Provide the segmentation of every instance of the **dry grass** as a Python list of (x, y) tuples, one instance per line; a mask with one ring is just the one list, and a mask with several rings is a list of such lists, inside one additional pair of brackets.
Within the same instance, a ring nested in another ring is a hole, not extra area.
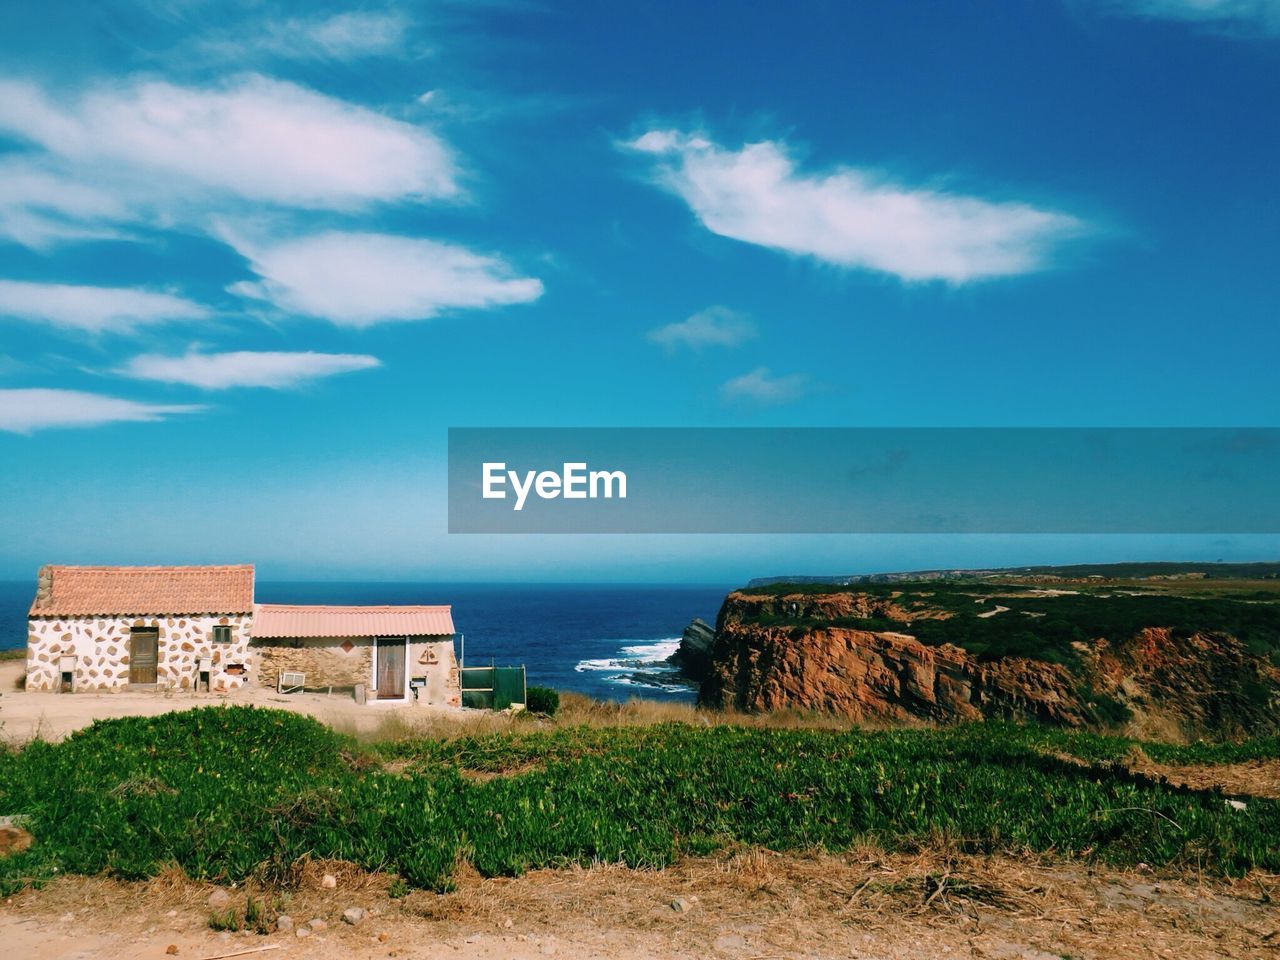
[(1280, 760), (1250, 761), (1232, 764), (1198, 765), (1179, 765), (1159, 764), (1149, 760), (1139, 751), (1132, 751), (1130, 757), (1126, 758), (1126, 765), (1132, 770), (1153, 777), (1163, 777), (1171, 782), (1199, 790), (1218, 788), (1228, 795), (1240, 797), (1260, 797), (1280, 799)]
[[(563, 692), (558, 714), (552, 718), (520, 712), (512, 713), (465, 710), (454, 714), (438, 712), (420, 714), (408, 711), (389, 712), (375, 727), (359, 727), (346, 718), (335, 719), (331, 725), (340, 732), (350, 734), (361, 742), (370, 743), (419, 738), (447, 740), (462, 737), (584, 726), (594, 728), (639, 727), (672, 722), (704, 727), (731, 725), (760, 729), (875, 730), (904, 725), (861, 721), (829, 713), (784, 710), (757, 714), (699, 708), (691, 704), (634, 699), (622, 703), (597, 700), (580, 694)], [(923, 722), (914, 726), (932, 726)]]
[[(454, 893), (416, 892), (397, 900), (388, 895), (389, 878), (340, 863), (308, 861), (300, 865), (297, 889), (281, 892), (247, 886), (230, 892), (238, 910), (251, 895), (302, 922), (311, 917), (330, 919), (333, 935), (357, 937), (334, 922), (344, 908), (357, 903), (369, 910), (379, 927), (419, 940), (470, 937), (485, 929), (539, 936), (600, 936), (649, 945), (649, 956), (703, 952), (726, 935), (746, 941), (738, 956), (783, 956), (824, 943), (834, 955), (851, 955), (874, 943), (876, 955), (941, 956), (940, 945), (967, 946), (976, 956), (1055, 955), (1110, 957), (1162, 956), (1274, 957), (1280, 930), (1274, 902), (1280, 895), (1280, 878), (1259, 873), (1235, 882), (1048, 863), (1033, 859), (965, 856), (943, 846), (914, 855), (889, 854), (869, 846), (839, 856), (818, 852), (795, 855), (745, 847), (716, 857), (686, 859), (660, 872), (607, 865), (536, 871), (519, 878), (483, 878), (463, 864)], [(126, 884), (99, 878), (63, 878), (42, 891), (15, 896), (6, 907), (21, 916), (42, 917), (74, 912), (89, 923), (137, 930), (171, 908), (204, 924), (210, 887), (171, 871), (146, 883)], [(319, 880), (326, 872), (338, 878), (336, 889), (323, 889)], [(684, 913), (671, 909), (677, 899), (686, 905)]]

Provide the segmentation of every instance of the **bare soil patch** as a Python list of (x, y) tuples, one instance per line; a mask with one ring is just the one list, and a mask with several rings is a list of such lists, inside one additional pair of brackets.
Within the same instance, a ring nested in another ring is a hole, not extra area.
[[(271, 909), (286, 911), (299, 926), (319, 917), (327, 926), (301, 939), (293, 932), (221, 934), (208, 929), (210, 887), (172, 874), (139, 885), (92, 878), (65, 878), (40, 891), (28, 891), (6, 901), (0, 915), (0, 934), (12, 954), (36, 959), (203, 958), (263, 947), (280, 948), (246, 956), (305, 958), (420, 958), (457, 955), (482, 958), (592, 957), (622, 960), (644, 957), (752, 958), (831, 957), (932, 958), (951, 956), (999, 958), (1280, 957), (1280, 878), (1265, 874), (1229, 882), (1003, 858), (978, 858), (935, 853), (907, 857), (866, 850), (843, 855), (782, 855), (750, 848), (719, 857), (690, 859), (658, 872), (611, 866), (533, 872), (520, 878), (484, 879), (463, 870), (456, 892), (389, 897), (387, 879), (333, 864), (303, 864), (297, 891), (276, 895)], [(343, 909), (362, 906), (368, 917), (354, 927), (340, 921)], [(338, 879), (334, 890), (320, 886), (325, 871)], [(246, 890), (228, 890), (234, 902), (244, 903)]]
[(1196, 765), (1172, 765), (1158, 764), (1147, 760), (1134, 763), (1132, 769), (1150, 776), (1161, 776), (1174, 783), (1197, 789), (1218, 788), (1231, 796), (1280, 798), (1280, 759), (1241, 762), (1234, 764)]

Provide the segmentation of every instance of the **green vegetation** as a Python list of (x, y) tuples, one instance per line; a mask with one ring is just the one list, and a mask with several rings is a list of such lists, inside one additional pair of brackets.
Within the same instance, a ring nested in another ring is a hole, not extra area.
[(548, 716), (554, 716), (559, 709), (560, 701), (559, 693), (552, 688), (540, 686), (529, 686), (526, 690), (526, 707), (530, 712), (544, 714)]
[[(983, 659), (1017, 656), (1068, 664), (1076, 659), (1072, 643), (1098, 638), (1127, 639), (1146, 627), (1166, 627), (1180, 633), (1225, 633), (1239, 638), (1253, 654), (1269, 658), (1280, 667), (1280, 603), (1275, 595), (1263, 594), (1270, 602), (1232, 596), (1181, 596), (1145, 593), (1136, 595), (1093, 590), (1049, 596), (1037, 594), (1038, 584), (984, 584), (947, 581), (885, 584), (861, 584), (847, 588), (807, 584), (775, 584), (747, 589), (748, 594), (782, 596), (790, 594), (821, 595), (840, 589), (891, 600), (909, 613), (940, 609), (953, 615), (946, 619), (822, 618), (789, 617), (784, 613), (763, 615), (759, 622), (805, 630), (834, 626), (866, 630), (907, 632), (929, 645), (952, 643)], [(999, 605), (1010, 609), (991, 616), (981, 617)]]
[(1032, 725), (989, 723), (981, 727), (967, 728), (975, 734), (985, 731), (995, 736), (1012, 738), (1027, 746), (1044, 752), (1068, 755), (1087, 762), (1104, 764), (1121, 762), (1135, 750), (1139, 750), (1156, 763), (1171, 765), (1210, 765), (1280, 759), (1280, 736), (1255, 737), (1238, 743), (1202, 741), (1190, 744), (1177, 744), (1135, 740), (1130, 738), (1103, 735), (1081, 730), (1071, 730)]
[[(970, 850), (1032, 852), (1118, 863), (1191, 864), (1222, 873), (1280, 869), (1280, 801), (1253, 799), (1245, 813), (1228, 809), (1219, 795), (1153, 782), (1110, 763), (1133, 745), (1121, 739), (995, 723), (935, 731), (866, 732), (669, 724), (608, 728), (569, 727), (442, 740), (403, 740), (365, 748), (306, 717), (269, 710), (233, 706), (100, 722), (58, 744), (39, 742), (0, 757), (0, 811), (29, 814), (35, 846), (0, 863), (0, 892), (66, 872), (144, 878), (175, 864), (195, 878), (289, 884), (301, 857), (333, 858), (397, 874), (403, 886), (446, 889), (458, 862), (469, 861), (484, 875), (512, 875), (535, 867), (602, 861), (655, 866), (736, 844), (841, 849), (867, 839), (890, 848), (911, 848), (944, 837)], [(1188, 757), (1276, 755), (1274, 738), (1249, 745), (1181, 748)]]
[(228, 931), (235, 932), (241, 930), (244, 925), (240, 916), (233, 908), (220, 911), (216, 911), (209, 916), (208, 926), (215, 931)]

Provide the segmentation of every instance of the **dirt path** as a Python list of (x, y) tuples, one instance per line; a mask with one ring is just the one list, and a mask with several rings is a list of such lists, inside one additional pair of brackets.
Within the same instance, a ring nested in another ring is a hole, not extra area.
[(1200, 790), (1218, 788), (1231, 797), (1262, 797), (1280, 799), (1280, 760), (1259, 760), (1230, 764), (1204, 765), (1175, 765), (1159, 764), (1144, 760), (1130, 763), (1130, 769), (1152, 776), (1163, 777), (1174, 783)]
[[(618, 867), (536, 872), (517, 879), (462, 878), (457, 892), (441, 895), (417, 892), (396, 901), (387, 897), (385, 879), (313, 864), (299, 890), (279, 904), (300, 925), (317, 916), (328, 926), (301, 939), (294, 932), (217, 934), (208, 928), (210, 888), (171, 878), (133, 885), (76, 877), (9, 899), (0, 910), (0, 938), (9, 956), (41, 960), (196, 959), (270, 947), (245, 958), (516, 958), (603, 958), (693, 957), (738, 959), (850, 957), (922, 960), (949, 957), (1013, 958), (1280, 957), (1280, 877), (1254, 877), (1231, 884), (1066, 866), (1051, 867), (1002, 858), (906, 857), (870, 853), (805, 857), (746, 851), (732, 855), (686, 861), (664, 871), (635, 871)], [(341, 922), (342, 910), (357, 904), (370, 914), (356, 927)], [(318, 879), (324, 869), (336, 870), (337, 889), (323, 889)], [(243, 904), (243, 892), (232, 891), (233, 902)]]
[(0, 661), (0, 735), (10, 742), (22, 743), (37, 737), (56, 741), (96, 720), (132, 716), (154, 716), (174, 711), (224, 703), (251, 704), (289, 710), (307, 715), (351, 734), (374, 731), (396, 716), (415, 727), (442, 718), (458, 719), (458, 710), (415, 703), (359, 705), (348, 695), (298, 694), (282, 695), (269, 688), (250, 687), (232, 694), (130, 692), (65, 694), (28, 692), (16, 689), (16, 681), (25, 671), (24, 661)]

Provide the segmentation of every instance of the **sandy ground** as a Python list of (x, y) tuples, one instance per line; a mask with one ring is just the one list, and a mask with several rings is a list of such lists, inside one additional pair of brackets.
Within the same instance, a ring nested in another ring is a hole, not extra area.
[[(1074, 865), (1049, 866), (1008, 859), (874, 854), (793, 856), (750, 850), (715, 858), (690, 860), (659, 872), (610, 867), (535, 872), (517, 879), (462, 878), (458, 891), (445, 895), (417, 892), (395, 901), (387, 896), (385, 880), (314, 863), (301, 888), (277, 903), (300, 926), (318, 917), (326, 927), (300, 939), (295, 932), (219, 933), (208, 929), (210, 887), (171, 877), (132, 886), (102, 879), (68, 878), (7, 900), (0, 909), (0, 938), (9, 956), (45, 960), (94, 960), (227, 957), (304, 958), (540, 958), (549, 956), (619, 960), (654, 957), (687, 957), (762, 960), (769, 958), (885, 958), (917, 960), (958, 957), (1040, 960), (1059, 958), (1213, 957), (1280, 958), (1280, 878), (1259, 876), (1229, 882), (1100, 870)], [(342, 910), (357, 904), (369, 913), (357, 927), (341, 921)], [(320, 875), (335, 870), (337, 889), (321, 889)], [(233, 902), (244, 903), (244, 892), (232, 890)]]
[(153, 716), (173, 711), (223, 703), (254, 704), (305, 713), (346, 732), (356, 733), (373, 731), (386, 722), (388, 716), (399, 715), (410, 721), (422, 721), (432, 715), (457, 717), (457, 710), (414, 703), (357, 705), (349, 695), (293, 694), (283, 696), (270, 689), (252, 688), (231, 694), (155, 693), (74, 694), (30, 693), (16, 689), (16, 682), (25, 671), (24, 661), (0, 661), (0, 736), (12, 742), (24, 742), (35, 737), (56, 740), (99, 719), (133, 716)]

